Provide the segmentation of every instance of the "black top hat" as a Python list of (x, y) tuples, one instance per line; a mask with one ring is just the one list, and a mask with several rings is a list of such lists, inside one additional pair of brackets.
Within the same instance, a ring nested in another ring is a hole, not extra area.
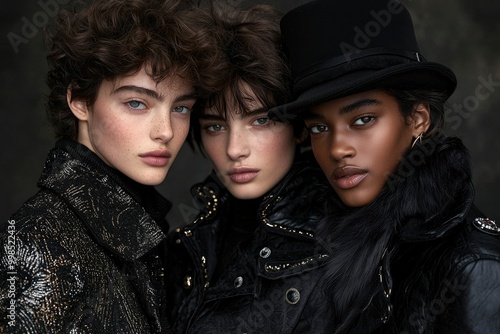
[(290, 61), (293, 83), (293, 102), (270, 109), (270, 115), (276, 118), (289, 118), (314, 105), (354, 93), (376, 88), (419, 88), (440, 91), (450, 96), (456, 88), (456, 79), (454, 73), (447, 67), (441, 64), (426, 61), (419, 51), (411, 18), (406, 8), (400, 3), (394, 0), (353, 0), (349, 1), (331, 0), (315, 0), (288, 12), (281, 21), (281, 27), (285, 51)]

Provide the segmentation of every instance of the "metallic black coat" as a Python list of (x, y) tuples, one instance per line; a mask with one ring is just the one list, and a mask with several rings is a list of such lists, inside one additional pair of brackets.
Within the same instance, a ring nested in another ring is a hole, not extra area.
[(23, 205), (10, 219), (7, 226), (2, 226), (0, 262), (0, 332), (33, 333), (151, 333), (166, 331), (169, 327), (161, 313), (164, 306), (163, 269), (159, 255), (159, 246), (165, 236), (157, 223), (164, 221), (164, 216), (170, 204), (158, 195), (152, 187), (141, 186), (106, 165), (93, 153), (83, 146), (73, 141), (60, 141), (50, 153), (39, 182), (40, 191)]
[(226, 212), (228, 191), (218, 186), (216, 179), (212, 179), (194, 188), (198, 196), (206, 205), (195, 221), (173, 233), (169, 256), (177, 256), (172, 260), (169, 285), (172, 289), (169, 295), (173, 300), (167, 304), (173, 307), (171, 312), (177, 333), (322, 333), (330, 331), (333, 327), (329, 320), (329, 297), (324, 295), (322, 281), (326, 256), (324, 250), (315, 243), (315, 229), (322, 212), (324, 202), (318, 198), (330, 189), (320, 170), (311, 168), (307, 164), (297, 163), (288, 174), (263, 200), (258, 211), (259, 223), (253, 238), (239, 244), (233, 252), (230, 263), (219, 280), (211, 281), (218, 260), (217, 249), (223, 237), (224, 224), (228, 224)]

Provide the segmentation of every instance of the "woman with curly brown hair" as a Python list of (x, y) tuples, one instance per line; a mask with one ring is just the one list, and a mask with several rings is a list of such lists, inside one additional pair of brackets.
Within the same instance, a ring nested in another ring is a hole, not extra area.
[(192, 188), (193, 195), (201, 206), (201, 211), (193, 222), (173, 232), (168, 255), (173, 258), (167, 274), (172, 323), (177, 333), (324, 333), (329, 331), (328, 306), (333, 302), (326, 298), (321, 284), (324, 274), (325, 252), (317, 247), (315, 230), (324, 202), (317, 199), (331, 189), (321, 171), (307, 154), (301, 154), (299, 145), (305, 134), (303, 123), (277, 122), (270, 120), (267, 114), (269, 108), (287, 102), (289, 95), (289, 72), (282, 55), (278, 22), (280, 15), (270, 7), (261, 5), (245, 10), (214, 8), (214, 33), (220, 42), (225, 57), (220, 62), (220, 76), (225, 79), (225, 87), (205, 100), (192, 127), (193, 138), (213, 163), (214, 171), (206, 180)]
[(2, 233), (0, 260), (1, 332), (36, 333), (155, 333), (166, 332), (170, 329), (164, 315), (165, 301), (163, 240), (168, 227), (165, 216), (171, 204), (152, 187), (163, 181), (188, 133), (190, 114), (199, 96), (212, 87), (217, 50), (212, 47), (205, 13), (190, 7), (181, 1), (111, 0), (97, 1), (75, 12), (62, 11), (50, 39), (48, 83), (50, 90), (48, 101), (48, 117), (54, 128), (58, 141), (49, 154), (38, 185), (41, 189), (12, 216)]

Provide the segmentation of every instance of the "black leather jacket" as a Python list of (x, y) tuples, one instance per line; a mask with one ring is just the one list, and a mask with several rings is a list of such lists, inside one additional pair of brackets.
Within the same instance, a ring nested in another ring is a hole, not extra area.
[(170, 329), (165, 316), (165, 297), (162, 260), (164, 249), (160, 247), (166, 237), (158, 223), (166, 223), (164, 216), (171, 205), (151, 187), (138, 184), (110, 167), (84, 146), (74, 141), (61, 140), (49, 154), (39, 183), (40, 191), (30, 199), (1, 227), (0, 247), (0, 333), (135, 333), (139, 334), (165, 332)]
[(228, 195), (225, 189), (218, 187), (215, 178), (193, 188), (205, 205), (200, 214), (193, 223), (179, 229), (171, 235), (170, 256), (178, 255), (169, 266), (170, 282), (166, 285), (172, 287), (169, 296), (173, 299), (167, 304), (173, 307), (171, 313), (176, 333), (320, 333), (329, 332), (333, 327), (329, 321), (330, 303), (322, 287), (323, 271), (326, 256), (324, 250), (315, 243), (315, 228), (323, 210), (324, 202), (318, 198), (330, 189), (321, 171), (304, 163), (296, 163), (287, 175), (263, 200), (258, 211), (259, 222), (253, 238), (237, 246), (226, 270), (213, 285), (212, 278), (217, 260), (217, 249), (222, 237), (222, 232), (227, 217), (224, 213)]
[(471, 179), (469, 155), (462, 142), (454, 137), (425, 142), (408, 153), (401, 164), (407, 164), (404, 170), (400, 168), (391, 178), (392, 182), (374, 202), (360, 209), (349, 209), (338, 203), (332, 208), (332, 213), (320, 223), (322, 242), (329, 251), (330, 257), (327, 266), (328, 284), (332, 287), (335, 304), (333, 316), (337, 324), (336, 333), (500, 333), (500, 230), (499, 225), (487, 218), (473, 205), (474, 193)]

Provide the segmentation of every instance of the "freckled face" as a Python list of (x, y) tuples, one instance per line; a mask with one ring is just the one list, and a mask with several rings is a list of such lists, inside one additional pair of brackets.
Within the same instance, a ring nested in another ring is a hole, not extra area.
[(254, 100), (248, 103), (250, 112), (245, 115), (231, 111), (227, 113), (227, 118), (223, 119), (213, 111), (208, 110), (200, 119), (202, 143), (204, 148), (214, 165), (220, 179), (234, 197), (241, 199), (252, 199), (260, 197), (269, 191), (287, 174), (293, 163), (296, 144), (292, 125), (271, 121), (267, 115), (267, 110), (263, 109), (261, 104)]
[(79, 118), (78, 141), (98, 155), (105, 163), (121, 172), (139, 183), (149, 185), (157, 185), (163, 181), (172, 163), (179, 151), (188, 133), (191, 108), (196, 101), (192, 85), (187, 81), (176, 75), (171, 76), (157, 84), (143, 69), (132, 75), (117, 78), (113, 81), (102, 81), (95, 103), (89, 107), (82, 101), (74, 101), (68, 102), (74, 114)]
[(329, 101), (312, 108), (312, 115), (305, 121), (311, 135), (312, 148), (316, 159), (329, 180), (331, 185), (346, 205), (356, 207), (367, 205), (379, 195), (386, 182), (388, 175), (395, 170), (405, 152), (411, 144), (412, 140), (420, 131), (403, 119), (396, 99), (380, 90), (373, 90)]

